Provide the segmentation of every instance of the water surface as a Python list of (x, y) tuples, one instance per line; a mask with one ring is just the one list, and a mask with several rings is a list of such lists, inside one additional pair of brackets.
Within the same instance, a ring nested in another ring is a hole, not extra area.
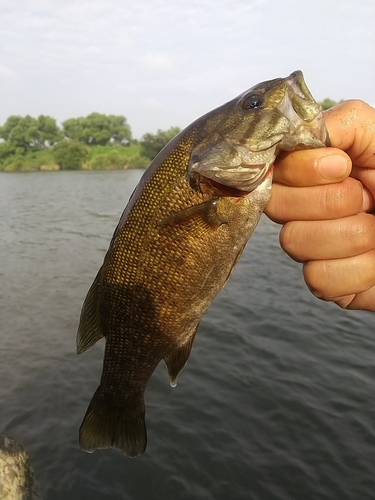
[(291, 500), (308, 499), (373, 500), (375, 496), (375, 432), (374, 313), (348, 312), (314, 298), (305, 287), (299, 266), (282, 253), (278, 243), (278, 227), (264, 218), (249, 243), (231, 279), (202, 320), (188, 364), (174, 390), (169, 385), (166, 370), (161, 364), (151, 379), (146, 392), (148, 447), (144, 457), (130, 460), (115, 449), (86, 454), (78, 447), (78, 428), (100, 378), (104, 344), (100, 343), (79, 357), (75, 353), (75, 336), (82, 302), (104, 256), (119, 217), (142, 172), (136, 171), (108, 172), (63, 172), (16, 174), (0, 174), (0, 321), (0, 429), (14, 436), (28, 451), (46, 500), (79, 499), (210, 499)]

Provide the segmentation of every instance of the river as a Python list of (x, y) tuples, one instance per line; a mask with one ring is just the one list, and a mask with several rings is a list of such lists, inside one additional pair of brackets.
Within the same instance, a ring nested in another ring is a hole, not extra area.
[(279, 227), (264, 217), (249, 243), (231, 279), (202, 320), (189, 361), (175, 389), (170, 388), (165, 368), (159, 364), (146, 389), (147, 452), (140, 458), (130, 459), (114, 449), (85, 454), (78, 446), (78, 430), (88, 404), (100, 378), (103, 353), (103, 342), (78, 357), (75, 352), (75, 337), (82, 302), (104, 256), (116, 224), (142, 172), (138, 171), (0, 173), (0, 322), (0, 432), (8, 432), (27, 449), (45, 500), (105, 499), (118, 500), (226, 500), (237, 499), (260, 500), (373, 500), (375, 496), (375, 353), (374, 313), (348, 312), (313, 298), (304, 284), (300, 267), (284, 254), (278, 244)]

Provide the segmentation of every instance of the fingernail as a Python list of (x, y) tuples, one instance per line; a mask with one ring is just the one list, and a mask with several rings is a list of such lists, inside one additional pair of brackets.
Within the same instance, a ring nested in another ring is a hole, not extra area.
[(350, 163), (348, 159), (341, 155), (334, 154), (325, 156), (318, 161), (318, 166), (320, 173), (325, 179), (332, 180), (340, 180), (346, 176), (350, 171)]

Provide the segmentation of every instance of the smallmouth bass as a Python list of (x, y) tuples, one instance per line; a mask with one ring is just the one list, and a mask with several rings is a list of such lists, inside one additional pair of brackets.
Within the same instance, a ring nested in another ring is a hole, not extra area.
[(280, 150), (324, 147), (329, 141), (320, 107), (308, 90), (301, 72), (297, 71), (286, 78), (279, 78), (258, 84), (234, 99), (198, 119), (179, 134), (156, 156), (142, 177), (121, 217), (102, 265), (84, 301), (77, 336), (77, 352), (82, 353), (104, 336), (106, 341), (101, 382), (90, 403), (80, 429), (79, 437), (81, 448), (89, 452), (114, 446), (132, 458), (144, 453), (147, 442), (145, 420), (144, 392), (147, 382), (160, 361), (164, 358), (172, 387), (176, 385), (177, 377), (187, 362), (199, 322), (214, 298), (228, 280), (269, 199), (271, 192), (273, 161)]

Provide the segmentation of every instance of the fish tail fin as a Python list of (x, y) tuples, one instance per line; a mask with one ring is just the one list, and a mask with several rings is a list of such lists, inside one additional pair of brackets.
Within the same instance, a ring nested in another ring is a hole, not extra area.
[(91, 453), (98, 449), (106, 449), (112, 447), (116, 447), (130, 457), (136, 457), (140, 455), (145, 451), (147, 444), (147, 435), (145, 421), (145, 415), (143, 394), (140, 395), (140, 411), (136, 413), (133, 410), (130, 415), (125, 408), (118, 408), (105, 404), (99, 394), (99, 388), (94, 395), (87, 410), (79, 431), (79, 441), (81, 449), (89, 453)]

